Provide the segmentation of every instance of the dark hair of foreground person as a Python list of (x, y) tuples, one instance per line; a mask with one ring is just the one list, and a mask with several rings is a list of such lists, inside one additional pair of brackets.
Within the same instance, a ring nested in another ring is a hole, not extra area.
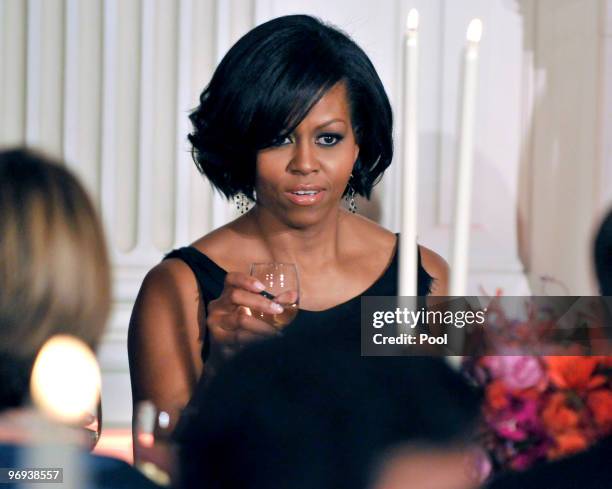
[(423, 357), (361, 357), (352, 336), (343, 336), (343, 326), (337, 327), (335, 332), (319, 330), (314, 325), (311, 331), (292, 334), (254, 345), (241, 352), (219, 372), (209, 385), (201, 383), (176, 434), (181, 447), (182, 469), (185, 487), (260, 489), (267, 488), (365, 488), (369, 486), (382, 458), (388, 451), (405, 444), (428, 447), (461, 444), (467, 440), (477, 418), (479, 399), (460, 375), (448, 367), (442, 359)]

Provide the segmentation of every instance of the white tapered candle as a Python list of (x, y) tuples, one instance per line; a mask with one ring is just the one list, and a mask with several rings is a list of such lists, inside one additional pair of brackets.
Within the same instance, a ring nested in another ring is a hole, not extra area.
[(403, 86), (404, 92), (403, 100), (404, 104), (403, 112), (404, 144), (404, 159), (402, 169), (401, 204), (401, 234), (399, 254), (400, 259), (399, 296), (417, 296), (417, 244), (416, 240), (417, 230), (417, 212), (418, 138), (417, 103), (418, 89), (418, 30), (419, 16), (416, 9), (411, 9), (407, 17), (405, 44), (405, 78)]
[(463, 83), (459, 135), (458, 158), (455, 183), (454, 218), (451, 259), (450, 296), (464, 296), (467, 291), (467, 285), (469, 254), (470, 224), (473, 164), (474, 153), (473, 146), (478, 74), (479, 45), (482, 35), (483, 26), (480, 19), (474, 19), (470, 22), (467, 32), (467, 44), (464, 55), (463, 70)]

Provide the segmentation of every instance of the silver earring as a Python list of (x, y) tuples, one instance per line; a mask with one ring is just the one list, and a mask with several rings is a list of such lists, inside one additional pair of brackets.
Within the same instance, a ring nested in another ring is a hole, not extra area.
[(250, 202), (248, 198), (244, 193), (240, 192), (234, 196), (234, 201), (237, 209), (241, 215), (246, 213), (249, 209), (250, 205)]
[(350, 212), (354, 214), (357, 212), (357, 205), (355, 199), (355, 193), (356, 193), (349, 181), (347, 194), (345, 195), (345, 199), (348, 203), (349, 209)]

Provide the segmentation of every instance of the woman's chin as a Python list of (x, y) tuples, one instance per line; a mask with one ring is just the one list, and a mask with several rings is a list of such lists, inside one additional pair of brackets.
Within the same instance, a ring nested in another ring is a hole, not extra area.
[(321, 207), (315, 208), (311, 207), (292, 210), (283, 214), (282, 219), (289, 227), (296, 229), (304, 229), (320, 225), (338, 212), (338, 208), (331, 209), (327, 207)]
[(258, 201), (257, 207), (259, 212), (273, 217), (287, 226), (294, 229), (303, 229), (320, 225), (336, 217), (340, 211), (341, 207), (338, 202), (325, 202), (314, 205), (298, 205), (288, 202), (280, 202), (276, 205), (268, 205), (264, 202)]

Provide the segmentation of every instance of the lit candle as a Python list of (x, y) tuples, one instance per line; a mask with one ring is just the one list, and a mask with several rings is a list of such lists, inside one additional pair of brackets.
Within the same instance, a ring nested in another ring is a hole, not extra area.
[(419, 17), (417, 9), (411, 9), (407, 17), (405, 47), (405, 78), (403, 98), (404, 108), (403, 112), (404, 146), (403, 150), (404, 162), (402, 169), (401, 202), (401, 234), (399, 256), (400, 261), (399, 296), (417, 296), (417, 244), (416, 240), (417, 222), (417, 169), (418, 147), (417, 112), (418, 52), (418, 29)]
[[(83, 420), (84, 414), (93, 412), (99, 399), (101, 383), (100, 371), (94, 354), (87, 345), (77, 338), (67, 335), (57, 335), (48, 340), (41, 349), (35, 361), (31, 375), (30, 386), (32, 400), (40, 412), (49, 418), (43, 433), (38, 431), (36, 426), (32, 426), (33, 443), (29, 444), (22, 462), (23, 467), (33, 467), (50, 466), (63, 469), (62, 489), (78, 489), (90, 485), (85, 483), (88, 474), (81, 464), (84, 459), (82, 453), (83, 431), (70, 428), (63, 423), (76, 424)], [(45, 443), (46, 439), (52, 443)]]
[(95, 412), (99, 398), (101, 386), (101, 377), (99, 367), (94, 354), (85, 343), (75, 337), (67, 335), (56, 335), (47, 341), (41, 349), (34, 364), (31, 376), (31, 397), (37, 407), (52, 419), (62, 423), (77, 424), (83, 420), (85, 414)]
[(461, 113), (459, 133), (458, 160), (456, 172), (454, 212), (454, 225), (452, 242), (451, 261), (450, 296), (462, 296), (466, 294), (469, 256), (469, 245), (473, 160), (473, 140), (478, 71), (478, 53), (483, 27), (480, 19), (474, 19), (470, 22), (467, 32), (467, 45), (464, 56), (463, 73), (463, 87), (461, 103)]

